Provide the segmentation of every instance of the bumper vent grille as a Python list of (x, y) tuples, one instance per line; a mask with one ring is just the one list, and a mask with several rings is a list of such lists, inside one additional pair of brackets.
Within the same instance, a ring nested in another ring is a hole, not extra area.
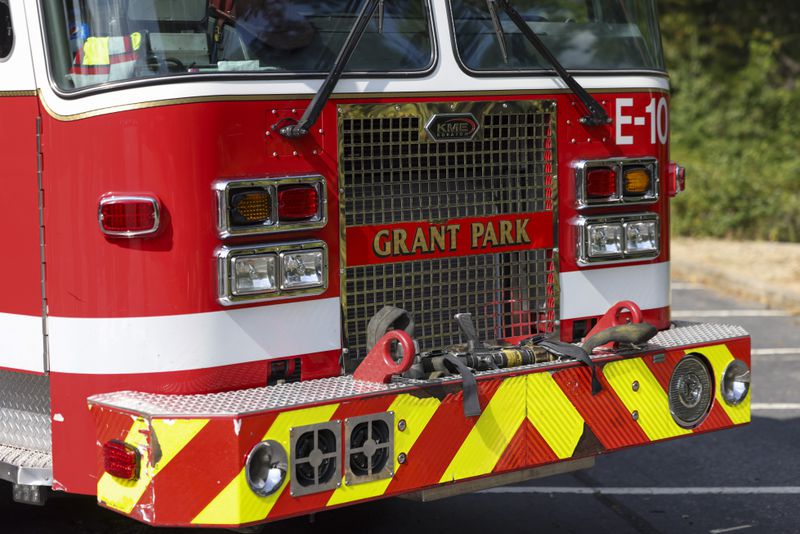
[[(520, 101), (516, 102), (459, 103), (454, 110), (449, 104), (359, 105), (342, 106), (339, 120), (341, 207), (344, 228), (423, 221), (433, 221), (553, 211), (555, 199), (555, 106), (550, 101)], [(416, 320), (415, 334), (423, 351), (440, 348), (461, 342), (453, 317), (458, 312), (472, 312), (480, 335), (487, 339), (525, 336), (553, 329), (557, 310), (553, 250), (534, 250), (518, 252), (443, 258), (427, 258), (388, 264), (349, 266), (344, 258), (343, 290), (346, 344), (355, 359), (366, 356), (366, 331), (369, 318), (387, 303), (408, 310)], [(431, 116), (455, 112), (473, 114), (481, 128), (473, 140), (434, 142), (424, 129)]]

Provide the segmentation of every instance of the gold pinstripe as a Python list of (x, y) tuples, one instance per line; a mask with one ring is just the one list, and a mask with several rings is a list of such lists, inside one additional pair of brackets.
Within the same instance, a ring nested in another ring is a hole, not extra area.
[[(184, 419), (172, 420), (156, 419), (149, 422), (143, 418), (137, 418), (127, 435), (124, 441), (138, 449), (141, 455), (140, 477), (134, 481), (126, 481), (115, 478), (105, 472), (98, 482), (98, 500), (113, 509), (130, 514), (152, 480), (197, 434), (208, 423), (208, 419)], [(161, 456), (155, 465), (151, 465), (147, 435), (152, 433), (160, 448)]]
[[(264, 520), (268, 515), (281, 495), (285, 491), (289, 481), (288, 476), (279, 490), (267, 497), (259, 497), (251, 491), (247, 483), (244, 468), (238, 474), (193, 520), (192, 524), (215, 525), (231, 525), (251, 523)], [(290, 454), (290, 428), (297, 427), (329, 421), (340, 405), (332, 404), (316, 407), (284, 412), (278, 416), (263, 438), (278, 441)]]
[(504, 380), (451, 462), (441, 479), (442, 483), (488, 474), (492, 471), (525, 418), (526, 381), (524, 375)]
[[(402, 452), (407, 453), (413, 446), (439, 407), (441, 402), (434, 398), (417, 398), (411, 395), (399, 395), (387, 410), (395, 413), (395, 421), (405, 420), (407, 424), (405, 431), (400, 431), (395, 427), (394, 471), (396, 472), (400, 465), (397, 460), (397, 456)], [(360, 484), (347, 487), (343, 478), (341, 487), (335, 490), (327, 504), (331, 506), (375, 497), (383, 495), (391, 482), (391, 478)]]
[(720, 384), (726, 368), (734, 358), (727, 346), (723, 344), (704, 348), (697, 350), (687, 350), (685, 354), (699, 353), (706, 357), (712, 366), (713, 372), (716, 402), (720, 405), (734, 424), (743, 424), (749, 422), (751, 418), (750, 407), (750, 393), (738, 406), (731, 406), (726, 403), (723, 398), (721, 392)]
[[(603, 373), (609, 383), (630, 412), (638, 411), (637, 422), (649, 439), (653, 441), (689, 434), (692, 432), (681, 427), (674, 421), (670, 412), (667, 394), (642, 359), (636, 358), (609, 363), (604, 367)], [(638, 391), (634, 391), (632, 385), (634, 381), (639, 381)]]
[(584, 420), (570, 401), (549, 373), (543, 372), (527, 375), (527, 418), (548, 444), (559, 459), (571, 458), (584, 431)]

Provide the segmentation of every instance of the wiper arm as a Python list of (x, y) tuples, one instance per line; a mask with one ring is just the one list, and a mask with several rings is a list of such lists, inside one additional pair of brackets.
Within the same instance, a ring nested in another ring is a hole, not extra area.
[(299, 138), (307, 135), (310, 130), (318, 119), (331, 95), (336, 85), (340, 79), (347, 64), (359, 43), (377, 7), (383, 4), (383, 0), (366, 0), (366, 1), (340, 51), (336, 60), (319, 90), (298, 122), (294, 124), (279, 127), (280, 123), (274, 127), (278, 128), (281, 135), (288, 138)]
[(510, 0), (487, 0), (492, 19), (504, 57), (507, 61), (507, 49), (504, 31), (500, 22), (498, 14), (498, 8), (502, 8), (525, 37), (554, 69), (559, 76), (579, 99), (589, 114), (580, 119), (582, 124), (590, 126), (598, 126), (610, 124), (611, 120), (603, 108), (573, 77), (563, 66), (522, 16), (513, 6)]

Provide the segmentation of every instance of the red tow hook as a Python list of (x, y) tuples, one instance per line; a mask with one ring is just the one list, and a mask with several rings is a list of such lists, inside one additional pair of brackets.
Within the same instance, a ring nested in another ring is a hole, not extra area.
[[(641, 323), (644, 321), (642, 312), (639, 306), (635, 303), (631, 301), (622, 301), (613, 305), (598, 321), (595, 325), (585, 337), (584, 342), (599, 333), (612, 327), (633, 323)], [(614, 343), (608, 343), (598, 348), (611, 348)]]
[[(414, 361), (416, 354), (414, 343), (410, 335), (402, 330), (392, 330), (383, 335), (354, 372), (354, 379), (359, 380), (378, 383), (389, 383), (392, 376), (399, 375), (408, 371)], [(402, 360), (398, 363), (393, 359), (391, 350), (393, 341), (398, 342), (402, 351)]]

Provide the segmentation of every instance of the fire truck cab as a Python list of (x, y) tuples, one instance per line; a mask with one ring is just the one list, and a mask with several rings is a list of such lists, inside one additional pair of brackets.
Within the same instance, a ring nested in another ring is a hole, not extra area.
[(740, 327), (670, 321), (669, 200), (683, 189), (683, 170), (669, 160), (669, 93), (654, 0), (0, 0), (0, 220), (6, 229), (0, 310), (0, 477), (12, 483), (16, 501), (41, 504), (50, 490), (97, 496), (98, 504), (151, 525), (241, 527), (392, 496), (432, 499), (591, 466), (599, 454), (749, 423), (750, 339)]

